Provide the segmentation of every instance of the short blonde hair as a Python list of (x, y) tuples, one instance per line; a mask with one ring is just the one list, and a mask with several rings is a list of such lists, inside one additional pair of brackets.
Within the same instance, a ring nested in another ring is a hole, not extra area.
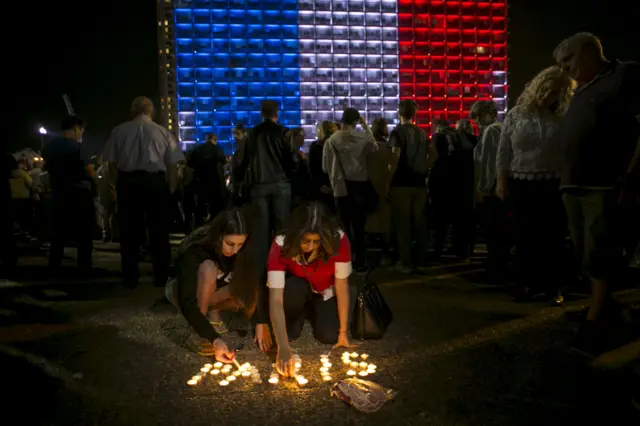
[(539, 98), (540, 87), (548, 81), (555, 81), (561, 83), (561, 93), (558, 100), (558, 106), (556, 113), (563, 114), (567, 107), (571, 98), (574, 83), (567, 73), (557, 66), (551, 66), (538, 73), (525, 87), (522, 93), (517, 100), (516, 104), (526, 113), (530, 111), (537, 105)]
[(603, 57), (603, 48), (600, 39), (591, 33), (583, 32), (574, 34), (570, 37), (563, 40), (553, 51), (553, 57), (556, 63), (558, 63), (563, 59), (571, 54), (575, 55), (586, 49), (593, 51)]

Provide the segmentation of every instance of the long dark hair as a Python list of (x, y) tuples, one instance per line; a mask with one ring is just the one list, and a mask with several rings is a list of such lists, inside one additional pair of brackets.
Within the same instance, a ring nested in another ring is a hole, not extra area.
[(259, 276), (253, 272), (256, 268), (250, 260), (246, 248), (249, 242), (251, 233), (247, 219), (250, 214), (239, 208), (230, 208), (221, 212), (209, 223), (197, 229), (184, 240), (178, 251), (178, 257), (192, 247), (198, 247), (210, 252), (215, 259), (219, 262), (225, 263), (225, 257), (222, 252), (222, 243), (225, 235), (247, 235), (247, 240), (243, 246), (230, 262), (233, 269), (233, 275), (229, 289), (232, 297), (243, 306), (243, 310), (248, 317), (252, 315), (256, 308), (258, 297)]
[(337, 254), (340, 246), (340, 227), (335, 219), (323, 204), (316, 202), (311, 202), (302, 205), (295, 209), (286, 227), (284, 234), (284, 240), (282, 252), (286, 258), (295, 258), (301, 255), (301, 241), (304, 234), (309, 233), (318, 234), (320, 237), (320, 246), (318, 252), (318, 258), (326, 261), (331, 257)]

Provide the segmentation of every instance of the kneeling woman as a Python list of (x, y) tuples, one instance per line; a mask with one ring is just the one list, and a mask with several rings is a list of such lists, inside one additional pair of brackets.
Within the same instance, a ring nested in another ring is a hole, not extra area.
[(322, 343), (346, 347), (352, 347), (348, 336), (349, 298), (348, 279), (352, 270), (350, 245), (347, 237), (324, 206), (318, 202), (298, 207), (294, 212), (289, 222), (285, 233), (276, 237), (269, 252), (268, 265), (269, 308), (273, 329), (278, 346), (276, 369), (285, 376), (292, 375), (294, 371), (294, 364), (289, 342), (298, 338), (303, 328), (305, 317), (310, 316), (316, 339)]
[[(198, 336), (195, 343), (192, 338), (188, 341), (199, 355), (208, 356), (214, 355), (219, 362), (232, 362), (234, 355), (221, 337), (227, 332), (219, 312), (244, 310), (247, 317), (251, 317), (258, 304), (260, 286), (259, 275), (254, 275), (255, 267), (249, 264), (247, 250), (243, 249), (248, 236), (247, 224), (244, 213), (239, 209), (229, 209), (220, 213), (211, 223), (196, 230), (184, 240), (180, 248), (175, 264), (175, 278), (168, 282), (165, 295), (180, 311)], [(256, 325), (256, 340), (263, 342), (262, 346), (269, 349), (271, 340), (267, 322), (263, 322)], [(258, 316), (266, 318), (266, 312)]]

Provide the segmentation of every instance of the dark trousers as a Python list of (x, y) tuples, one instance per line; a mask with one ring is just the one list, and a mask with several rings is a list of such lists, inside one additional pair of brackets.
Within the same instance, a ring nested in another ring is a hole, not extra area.
[(77, 247), (77, 257), (79, 269), (90, 269), (92, 265), (93, 233), (96, 223), (96, 217), (93, 197), (90, 189), (70, 189), (65, 191), (54, 191), (52, 201), (52, 214), (51, 243), (49, 257), (49, 266), (54, 271), (61, 266), (64, 254), (64, 248), (69, 239), (75, 240)]
[(169, 237), (170, 220), (169, 215), (170, 208), (169, 204), (170, 196), (164, 173), (152, 173), (138, 171), (134, 172), (120, 172), (117, 186), (118, 196), (118, 216), (120, 227), (121, 262), (124, 281), (127, 286), (135, 287), (139, 280), (139, 271), (138, 264), (141, 246), (144, 242), (144, 230), (148, 228), (149, 248), (152, 259), (154, 276), (156, 285), (165, 285), (168, 275), (168, 270), (171, 258), (171, 251)]
[(197, 189), (195, 196), (195, 223), (196, 227), (202, 226), (207, 220), (212, 220), (225, 208), (226, 200), (222, 193), (222, 191), (216, 188), (202, 187)]
[(498, 279), (502, 279), (506, 277), (510, 248), (511, 238), (508, 217), (508, 208), (507, 204), (496, 196), (485, 196), (482, 203), (479, 208), (481, 227), (483, 228), (488, 254), (487, 270), (492, 277)]
[(366, 202), (358, 191), (347, 196), (339, 197), (335, 197), (335, 203), (338, 217), (350, 241), (355, 260), (354, 265), (358, 268), (364, 267), (366, 263), (366, 234), (365, 229), (367, 216), (366, 209)]
[(251, 193), (252, 204), (255, 210), (253, 238), (261, 260), (266, 263), (269, 247), (272, 239), (275, 232), (279, 232), (283, 230), (290, 213), (291, 199), (291, 185), (288, 183), (271, 183), (267, 184), (258, 184), (252, 187)]
[[(13, 229), (14, 219), (13, 204), (9, 194), (6, 194), (3, 201), (3, 206), (0, 210), (0, 261), (3, 272), (10, 272), (15, 265), (17, 260), (16, 246)], [(1, 278), (5, 278), (3, 275)]]
[(421, 256), (425, 254), (426, 239), (427, 229), (425, 217), (425, 210), (427, 202), (427, 192), (426, 187), (392, 187), (391, 192), (391, 202), (393, 217), (397, 234), (397, 241), (399, 256), (402, 266), (409, 267), (413, 264), (411, 254), (411, 250), (414, 240), (416, 245), (416, 260), (421, 260)]
[[(473, 237), (473, 232), (475, 224), (475, 220), (473, 212), (473, 195), (460, 189), (460, 185), (453, 185), (445, 187), (431, 188), (431, 195), (433, 215), (432, 217), (434, 232), (434, 254), (439, 255), (443, 252), (446, 238), (449, 227), (452, 229), (452, 237), (453, 247), (456, 254), (462, 257), (468, 257), (470, 253)], [(472, 189), (472, 184), (468, 186)]]
[(510, 195), (516, 226), (516, 240), (519, 269), (523, 284), (540, 290), (554, 292), (566, 282), (569, 256), (565, 247), (566, 237), (568, 233), (566, 215), (559, 187), (559, 181), (554, 179), (542, 180), (532, 180), (512, 179), (509, 183)]
[(310, 285), (305, 279), (294, 276), (289, 276), (286, 280), (283, 299), (285, 318), (287, 326), (287, 333), (290, 341), (299, 338), (303, 328), (305, 318), (309, 318), (311, 322), (316, 340), (324, 344), (333, 344), (337, 342), (339, 331), (339, 322), (336, 295), (327, 301), (323, 300), (323, 296), (312, 291)]

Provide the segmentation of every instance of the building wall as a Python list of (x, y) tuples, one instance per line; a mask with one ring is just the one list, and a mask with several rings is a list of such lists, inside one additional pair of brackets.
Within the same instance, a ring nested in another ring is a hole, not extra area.
[[(166, 81), (163, 86), (167, 120), (176, 120), (169, 113), (177, 108), (178, 138), (185, 145), (204, 141), (206, 133), (217, 132), (221, 145), (230, 150), (233, 127), (237, 124), (251, 126), (260, 122), (259, 106), (262, 99), (276, 99), (281, 105), (280, 123), (290, 127), (304, 127), (307, 141), (315, 139), (315, 125), (322, 120), (339, 121), (345, 104), (359, 109), (370, 123), (376, 117), (385, 117), (392, 128), (397, 122), (397, 107), (400, 99), (414, 99), (420, 105), (416, 123), (430, 132), (432, 120), (444, 118), (453, 122), (468, 117), (469, 107), (479, 99), (495, 99), (503, 116), (506, 110), (507, 83), (506, 0), (478, 1), (434, 0), (177, 0), (167, 7), (166, 1), (160, 0), (167, 25), (159, 17), (159, 35), (165, 37), (164, 45), (160, 45), (161, 63)], [(175, 80), (171, 80), (171, 70), (175, 66)]]

